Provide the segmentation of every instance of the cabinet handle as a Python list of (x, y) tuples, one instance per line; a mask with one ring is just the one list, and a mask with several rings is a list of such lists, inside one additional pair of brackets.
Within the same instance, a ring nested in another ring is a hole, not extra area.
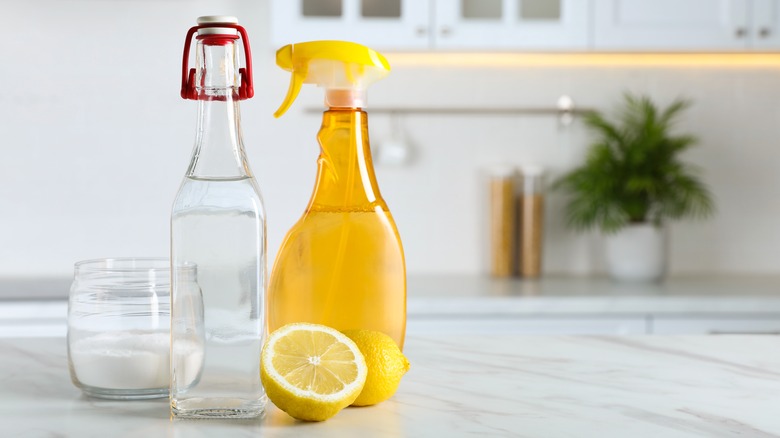
[(738, 27), (737, 29), (736, 27), (735, 34), (736, 38), (742, 38), (746, 36), (747, 32), (745, 28), (743, 27)]
[(761, 27), (759, 31), (759, 36), (762, 38), (766, 38), (770, 36), (771, 34), (771, 30), (767, 27)]
[(440, 34), (445, 37), (451, 35), (452, 33), (452, 29), (448, 26), (442, 26), (440, 29)]
[(420, 37), (425, 36), (428, 32), (428, 31), (427, 27), (423, 26), (418, 26), (415, 30), (415, 34)]

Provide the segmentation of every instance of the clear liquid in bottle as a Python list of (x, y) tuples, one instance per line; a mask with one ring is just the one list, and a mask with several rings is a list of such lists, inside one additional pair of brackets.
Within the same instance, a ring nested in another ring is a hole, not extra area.
[[(203, 307), (203, 334), (191, 333), (195, 341), (204, 345), (204, 360), (198, 373), (182, 371), (183, 376), (174, 375), (173, 409), (180, 414), (196, 416), (253, 416), (264, 409), (266, 400), (259, 376), (259, 352), (262, 347), (263, 337), (257, 335), (264, 331), (264, 307), (259, 291), (264, 290), (263, 278), (265, 236), (263, 212), (253, 177), (243, 177), (234, 179), (214, 179), (210, 180), (187, 178), (181, 187), (172, 218), (172, 248), (174, 267), (193, 262), (197, 267), (197, 276)], [(197, 302), (198, 297), (179, 296), (175, 297), (178, 314), (187, 315), (194, 313), (194, 309), (187, 309), (189, 302)]]

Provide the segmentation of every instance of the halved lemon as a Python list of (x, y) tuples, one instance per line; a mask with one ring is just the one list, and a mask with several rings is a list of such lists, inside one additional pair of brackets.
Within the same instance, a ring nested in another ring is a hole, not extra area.
[(367, 376), (367, 367), (363, 356), (355, 343), (337, 330), (321, 325), (305, 323), (292, 323), (284, 326), (271, 333), (261, 353), (261, 379), (269, 398), (276, 406), (296, 419), (311, 421), (322, 421), (331, 417), (347, 406), (353, 403), (362, 390)]

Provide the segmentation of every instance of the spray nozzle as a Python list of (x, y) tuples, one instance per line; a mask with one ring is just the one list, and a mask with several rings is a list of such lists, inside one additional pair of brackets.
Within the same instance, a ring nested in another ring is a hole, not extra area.
[(359, 44), (343, 41), (314, 41), (287, 45), (278, 50), (276, 54), (277, 65), (292, 74), (289, 88), (284, 101), (273, 116), (279, 117), (287, 111), (298, 95), (302, 84), (316, 84), (326, 89), (325, 101), (328, 107), (357, 108), (365, 107), (365, 97), (367, 86), (389, 74), (390, 67), (383, 55), (369, 48)]

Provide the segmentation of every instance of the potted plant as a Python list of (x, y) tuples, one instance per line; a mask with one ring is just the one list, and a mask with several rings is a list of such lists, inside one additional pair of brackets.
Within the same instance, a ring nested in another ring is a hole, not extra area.
[(681, 161), (680, 154), (696, 144), (696, 137), (689, 135), (674, 135), (670, 132), (682, 111), (689, 107), (690, 101), (678, 99), (664, 109), (659, 109), (647, 96), (637, 96), (627, 93), (618, 113), (611, 120), (596, 111), (584, 115), (584, 123), (595, 136), (583, 165), (567, 173), (555, 182), (554, 187), (570, 195), (566, 208), (567, 221), (572, 228), (582, 230), (597, 228), (604, 233), (607, 267), (612, 277), (619, 280), (654, 281), (663, 279), (667, 264), (667, 221), (691, 217), (707, 217), (714, 212), (714, 204), (711, 194), (699, 177), (697, 168)]

